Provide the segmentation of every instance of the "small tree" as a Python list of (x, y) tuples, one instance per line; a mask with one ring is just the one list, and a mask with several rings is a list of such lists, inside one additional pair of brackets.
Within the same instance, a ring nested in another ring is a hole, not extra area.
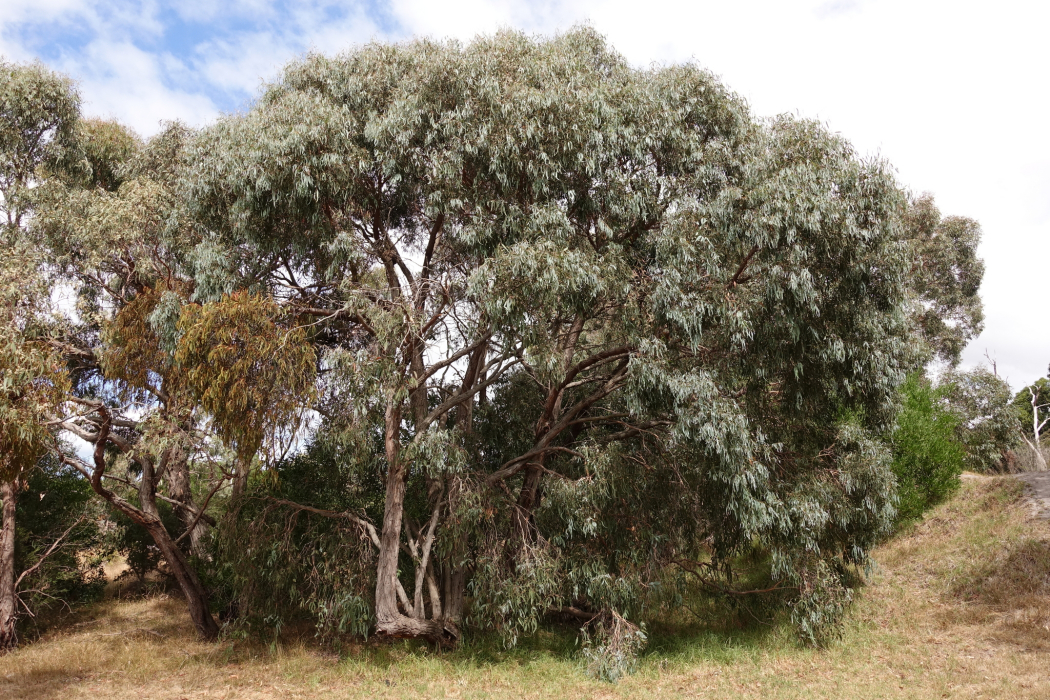
[(960, 419), (957, 430), (959, 438), (966, 450), (965, 467), (976, 472), (986, 472), (1001, 469), (1007, 464), (1009, 451), (1019, 443), (1016, 410), (1012, 404), (1013, 395), (1008, 383), (991, 370), (984, 367), (978, 367), (967, 371), (949, 370), (941, 379), (943, 390), (951, 408)]
[(0, 653), (17, 646), (16, 619), (15, 534), (16, 501), (27, 475), (52, 439), (46, 422), (52, 417), (65, 383), (64, 366), (34, 335), (33, 327), (48, 291), (40, 274), (41, 261), (35, 248), (24, 237), (24, 228), (34, 214), (34, 188), (46, 169), (59, 169), (76, 160), (75, 133), (78, 121), (79, 100), (70, 82), (38, 65), (14, 65), (0, 61), (0, 217), (0, 332), (0, 496), (3, 502), (2, 531), (0, 535)]
[(1041, 439), (1044, 430), (1050, 422), (1050, 379), (1044, 377), (1039, 379), (1031, 385), (1021, 390), (1016, 396), (1013, 403), (1018, 415), (1021, 438), (1032, 452), (1036, 464), (1039, 470), (1044, 471), (1048, 468), (1047, 462), (1042, 450)]

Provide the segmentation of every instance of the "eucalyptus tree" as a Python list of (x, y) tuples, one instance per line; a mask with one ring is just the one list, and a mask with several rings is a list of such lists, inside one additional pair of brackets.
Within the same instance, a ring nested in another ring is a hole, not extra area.
[[(362, 562), (374, 553), (376, 630), (382, 634), (457, 639), (466, 586), (474, 591), (471, 619), (514, 634), (550, 608), (638, 611), (656, 582), (678, 563), (705, 585), (720, 585), (702, 571), (723, 573), (733, 556), (758, 542), (772, 552), (776, 579), (798, 590), (797, 619), (810, 634), (848, 599), (842, 567), (866, 561), (871, 545), (890, 523), (893, 482), (886, 451), (875, 438), (892, 418), (892, 395), (911, 356), (906, 279), (911, 252), (899, 218), (906, 201), (883, 163), (860, 160), (846, 142), (813, 123), (784, 118), (762, 123), (711, 75), (691, 65), (635, 70), (590, 30), (577, 30), (548, 41), (507, 33), (469, 44), (369, 45), (338, 57), (311, 56), (288, 67), (246, 115), (226, 117), (196, 139), (185, 192), (203, 236), (194, 253), (196, 299), (206, 304), (231, 293), (261, 294), (297, 317), (321, 352), (319, 392), (312, 405), (324, 419), (317, 439), (343, 443), (355, 508), (335, 514), (301, 502), (287, 507), (350, 521), (362, 533)], [(367, 489), (379, 463), (380, 487)]]
[(926, 346), (923, 352), (923, 359), (936, 359), (953, 367), (959, 364), (961, 352), (970, 340), (980, 334), (984, 324), (984, 315), (979, 291), (984, 272), (984, 262), (976, 255), (981, 236), (981, 226), (974, 219), (958, 216), (942, 216), (931, 195), (925, 194), (919, 197), (911, 197), (903, 218), (906, 235), (913, 248), (912, 276), (909, 284), (913, 322)]
[(1042, 441), (1046, 428), (1050, 423), (1050, 372), (1047, 377), (1042, 377), (1020, 391), (1014, 398), (1012, 404), (1017, 416), (1019, 433), (1021, 438), (1032, 453), (1034, 463), (1039, 470), (1047, 471), (1047, 462)]
[(17, 646), (16, 618), (15, 539), (16, 498), (28, 473), (51, 441), (48, 421), (52, 419), (66, 379), (62, 364), (33, 331), (49, 292), (41, 274), (42, 261), (24, 235), (34, 211), (34, 187), (48, 169), (55, 170), (78, 162), (75, 134), (78, 124), (79, 97), (70, 82), (39, 65), (18, 65), (0, 61), (0, 211), (4, 215), (0, 225), (0, 350), (0, 497), (3, 503), (2, 529), (0, 533), (0, 652)]
[[(444, 605), (441, 588), (462, 590), (463, 572), (449, 571), (441, 582), (431, 556), (443, 505), (456, 489), (454, 473), (459, 449), (445, 428), (451, 409), (465, 405), (513, 363), (512, 348), (500, 346), (486, 320), (464, 307), (466, 274), (477, 265), (476, 256), (457, 240), (478, 203), (489, 204), (489, 180), (468, 153), (479, 134), (469, 132), (464, 98), (472, 67), (451, 47), (420, 42), (406, 47), (371, 46), (339, 59), (314, 57), (288, 68), (282, 81), (269, 88), (249, 115), (224, 119), (196, 141), (195, 170), (189, 177), (190, 197), (199, 220), (212, 232), (197, 249), (197, 296), (204, 302), (239, 289), (257, 291), (310, 322), (312, 340), (326, 349), (327, 397), (322, 408), (352, 441), (378, 440), (386, 467), (380, 511), (350, 515), (377, 550), (375, 596), (376, 629), (385, 634), (457, 640), (458, 602)], [(419, 524), (404, 518), (406, 487), (411, 477), (420, 482), (429, 518)], [(405, 586), (397, 574), (402, 547), (415, 563), (414, 581)], [(471, 367), (457, 385), (441, 381), (461, 359)], [(424, 585), (429, 593), (429, 616), (423, 597)]]
[(1017, 427), (1017, 412), (1012, 402), (1013, 394), (1008, 383), (994, 371), (982, 366), (966, 371), (955, 370), (947, 372), (941, 379), (950, 407), (959, 417), (959, 438), (966, 448), (966, 468), (972, 471), (985, 472), (1001, 470), (1009, 466), (1009, 452), (1020, 443)]
[[(602, 194), (581, 218), (568, 206), (563, 240), (512, 259), (501, 250), (486, 262), (478, 281), (502, 292), (481, 302), (494, 318), (510, 299), (528, 298), (508, 326), (521, 329), (537, 318), (552, 325), (553, 348), (527, 342), (525, 369), (542, 397), (532, 437), (504, 455), (485, 480), (489, 484), (520, 483), (514, 518), (532, 517), (531, 566), (504, 566), (495, 548), (487, 552), (477, 600), (495, 599), (502, 608), (526, 608), (529, 595), (554, 608), (582, 599), (595, 608), (638, 611), (654, 584), (677, 564), (705, 587), (732, 586), (728, 565), (734, 556), (759, 543), (771, 552), (777, 585), (799, 590), (795, 616), (804, 634), (816, 639), (849, 595), (839, 574), (845, 565), (862, 563), (892, 514), (892, 476), (877, 437), (892, 416), (891, 398), (909, 353), (903, 272), (909, 257), (897, 223), (902, 197), (882, 164), (862, 162), (845, 142), (814, 124), (783, 119), (764, 125), (752, 123), (742, 106), (699, 71), (678, 68), (639, 77), (653, 98), (654, 133), (632, 143), (631, 176), (618, 198), (604, 167), (567, 202), (595, 192)], [(648, 211), (637, 203), (646, 190), (656, 194)], [(557, 279), (543, 273), (569, 258)], [(545, 578), (541, 596), (526, 583)], [(554, 313), (535, 302), (551, 300)]]
[(40, 188), (40, 208), (33, 227), (42, 243), (56, 284), (75, 293), (76, 312), (52, 330), (52, 345), (65, 355), (72, 367), (74, 388), (65, 398), (74, 409), (57, 427), (91, 444), (91, 458), (85, 459), (72, 449), (58, 449), (63, 463), (79, 471), (100, 498), (148, 531), (184, 593), (195, 626), (204, 637), (214, 637), (219, 630), (208, 609), (207, 593), (177, 540), (183, 539), (165, 529), (157, 507), (157, 499), (168, 499), (198, 520), (208, 517), (192, 502), (187, 486), (187, 462), (198, 448), (193, 422), (193, 404), (183, 386), (181, 369), (171, 360), (172, 307), (177, 318), (180, 296), (188, 295), (186, 281), (179, 275), (178, 258), (184, 230), (168, 226), (175, 200), (170, 187), (169, 162), (186, 134), (174, 125), (147, 144), (116, 123), (87, 121), (77, 136), (90, 167), (86, 173), (52, 178)]

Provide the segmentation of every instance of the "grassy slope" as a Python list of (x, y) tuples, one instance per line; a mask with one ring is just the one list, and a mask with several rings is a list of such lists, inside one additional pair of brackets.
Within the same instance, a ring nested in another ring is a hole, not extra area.
[(286, 646), (271, 653), (266, 647), (242, 642), (207, 645), (196, 642), (180, 602), (164, 598), (106, 604), (91, 617), (0, 659), (0, 698), (301, 698), (516, 697), (557, 698), (598, 697), (799, 698), (1050, 698), (1050, 523), (1030, 520), (1015, 480), (975, 479), (966, 481), (959, 495), (877, 552), (881, 567), (855, 606), (842, 641), (823, 652), (800, 648), (783, 626), (719, 632), (685, 624), (676, 629), (654, 630), (649, 650), (637, 674), (614, 686), (587, 679), (573, 653), (571, 636), (543, 633), (526, 648), (504, 653), (485, 646), (441, 656), (412, 645), (354, 647), (341, 659), (308, 646)]

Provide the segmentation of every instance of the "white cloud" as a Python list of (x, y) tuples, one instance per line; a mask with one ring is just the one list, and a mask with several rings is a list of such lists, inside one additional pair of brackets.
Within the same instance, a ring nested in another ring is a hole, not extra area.
[(213, 118), (219, 111), (206, 96), (166, 87), (163, 78), (165, 57), (148, 53), (128, 42), (98, 40), (91, 43), (81, 55), (64, 59), (56, 68), (76, 76), (79, 61), (85, 60), (91, 64), (91, 71), (80, 76), (80, 88), (85, 99), (84, 110), (86, 114), (116, 119), (127, 124), (141, 134), (148, 135), (159, 132), (161, 120), (182, 120), (191, 124), (202, 124)]

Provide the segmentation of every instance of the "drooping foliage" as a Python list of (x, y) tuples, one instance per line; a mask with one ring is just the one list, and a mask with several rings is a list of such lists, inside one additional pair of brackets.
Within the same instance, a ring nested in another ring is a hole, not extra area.
[[(472, 592), (471, 624), (496, 626), (510, 638), (533, 629), (543, 613), (581, 601), (594, 608), (640, 615), (652, 584), (679, 558), (696, 558), (710, 546), (718, 563), (757, 540), (771, 548), (778, 577), (799, 587), (808, 601), (833, 589), (834, 568), (861, 563), (892, 517), (892, 476), (876, 437), (892, 420), (892, 395), (910, 360), (905, 278), (911, 250), (899, 223), (905, 200), (884, 165), (858, 158), (847, 143), (816, 124), (787, 118), (761, 123), (711, 75), (691, 65), (636, 71), (591, 32), (583, 29), (546, 42), (508, 33), (470, 44), (371, 45), (337, 58), (312, 56), (289, 67), (248, 114), (224, 119), (201, 135), (187, 182), (190, 203), (212, 234), (197, 248), (201, 289), (263, 289), (294, 313), (312, 315), (326, 368), (319, 401), (329, 417), (318, 438), (354, 441), (347, 486), (363, 489), (378, 460), (386, 463), (381, 488), (369, 498), (383, 507), (360, 526), (375, 533), (377, 631), (455, 639), (464, 590)], [(826, 607), (798, 618), (804, 628), (831, 620)]]
[[(817, 123), (789, 117), (761, 120), (714, 76), (692, 64), (635, 69), (590, 29), (578, 29), (548, 40), (507, 32), (465, 44), (424, 41), (359, 47), (338, 56), (310, 55), (289, 65), (245, 113), (226, 116), (196, 134), (174, 123), (146, 142), (113, 124), (87, 121), (78, 128), (83, 167), (45, 181), (33, 226), (49, 270), (77, 293), (77, 314), (49, 332), (70, 363), (77, 414), (55, 425), (95, 445), (92, 461), (65, 450), (62, 455), (114, 509), (144, 528), (185, 592), (195, 624), (206, 637), (218, 633), (195, 562), (227, 611), (245, 625), (312, 620), (321, 635), (369, 632), (455, 644), (466, 628), (495, 630), (510, 645), (552, 613), (587, 619), (593, 672), (609, 678), (623, 671), (646, 638), (639, 624), (676, 603), (688, 585), (735, 591), (746, 584), (736, 563), (756, 560), (778, 596), (787, 594), (800, 635), (813, 643), (827, 639), (852, 597), (853, 574), (894, 521), (897, 483), (924, 484), (931, 465), (900, 459), (913, 445), (911, 425), (946, 425), (920, 385), (904, 384), (904, 420), (896, 419), (903, 377), (935, 355), (951, 363), (980, 325), (976, 223), (940, 216), (930, 199), (908, 200), (884, 162), (860, 157), (846, 140)], [(160, 503), (170, 503), (179, 523), (164, 518)]]
[(13, 65), (0, 60), (0, 214), (0, 362), (0, 500), (2, 504), (2, 527), (0, 531), (0, 653), (18, 646), (17, 620), (20, 615), (18, 588), (21, 577), (16, 573), (17, 501), (26, 479), (53, 440), (47, 421), (60, 413), (67, 378), (64, 365), (40, 332), (40, 318), (50, 293), (43, 270), (44, 260), (24, 230), (37, 209), (36, 186), (47, 173), (80, 166), (75, 137), (79, 114), (79, 99), (69, 80), (38, 65)]
[(309, 402), (315, 381), (316, 356), (304, 329), (282, 322), (282, 310), (273, 300), (239, 291), (216, 302), (204, 305), (190, 304), (183, 309), (179, 321), (180, 335), (174, 361), (186, 370), (186, 381), (195, 398), (216, 424), (220, 437), (235, 448), (242, 460), (250, 461), (267, 437), (296, 432), (300, 415)]
[(958, 435), (966, 450), (965, 469), (977, 472), (993, 472), (1008, 468), (1010, 453), (1019, 443), (1016, 408), (1011, 404), (1012, 392), (1009, 384), (995, 373), (984, 367), (978, 367), (968, 371), (949, 371), (941, 379), (950, 407), (959, 416)]

